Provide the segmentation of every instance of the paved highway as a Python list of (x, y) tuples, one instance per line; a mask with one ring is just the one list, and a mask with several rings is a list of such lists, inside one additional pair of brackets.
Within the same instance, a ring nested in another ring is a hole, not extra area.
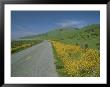
[(53, 55), (51, 43), (45, 40), (46, 41), (44, 41), (41, 43), (37, 45), (35, 45), (27, 49), (17, 53), (12, 54), (11, 59), (11, 76), (14, 77), (55, 77), (57, 76), (56, 67), (55, 67)]

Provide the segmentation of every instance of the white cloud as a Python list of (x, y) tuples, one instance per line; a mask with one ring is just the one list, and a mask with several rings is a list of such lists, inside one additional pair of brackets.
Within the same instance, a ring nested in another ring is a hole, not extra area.
[(72, 20), (67, 20), (63, 21), (56, 24), (60, 27), (69, 27), (67, 26), (80, 27), (82, 26), (86, 23), (84, 21), (80, 21)]

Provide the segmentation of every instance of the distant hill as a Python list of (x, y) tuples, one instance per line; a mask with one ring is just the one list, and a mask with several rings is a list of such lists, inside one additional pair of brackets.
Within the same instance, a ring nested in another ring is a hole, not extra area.
[(91, 24), (93, 25), (89, 25), (79, 29), (79, 28), (70, 27), (66, 27), (52, 30), (46, 33), (37, 35), (30, 36), (24, 37), (21, 38), (24, 39), (35, 39), (46, 40), (44, 39), (51, 40), (55, 40), (63, 42), (68, 44), (72, 44), (81, 45), (79, 46), (84, 47), (85, 44), (89, 45), (87, 46), (91, 48), (95, 48), (99, 49), (100, 47), (100, 25), (98, 24)]

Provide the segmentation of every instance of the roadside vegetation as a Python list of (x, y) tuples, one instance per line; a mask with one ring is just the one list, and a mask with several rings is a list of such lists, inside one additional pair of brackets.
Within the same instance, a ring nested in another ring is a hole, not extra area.
[(11, 44), (11, 53), (15, 53), (23, 50), (32, 46), (41, 42), (43, 41), (41, 40), (17, 40), (19, 41), (16, 40), (14, 41), (12, 41)]
[(99, 51), (94, 49), (86, 48), (82, 48), (78, 45), (69, 45), (56, 41), (52, 41), (50, 42), (54, 45), (53, 46), (55, 57), (55, 61), (57, 72), (58, 72), (60, 76), (67, 76), (82, 77), (86, 76), (87, 77), (96, 77), (100, 76), (100, 60)]

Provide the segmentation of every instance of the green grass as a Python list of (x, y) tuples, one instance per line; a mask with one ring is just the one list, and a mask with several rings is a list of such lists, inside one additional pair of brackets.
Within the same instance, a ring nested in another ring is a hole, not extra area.
[(61, 62), (60, 58), (58, 58), (56, 51), (56, 50), (53, 45), (52, 46), (54, 57), (56, 68), (56, 70), (59, 76), (67, 76), (67, 72), (66, 74), (63, 64), (64, 65), (62, 61)]

